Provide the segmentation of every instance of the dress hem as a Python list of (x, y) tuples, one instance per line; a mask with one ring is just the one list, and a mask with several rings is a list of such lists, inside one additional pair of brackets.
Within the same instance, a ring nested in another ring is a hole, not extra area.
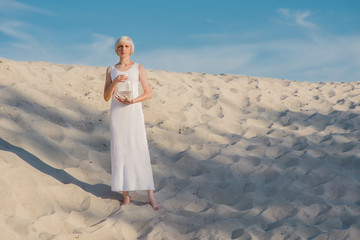
[(115, 192), (130, 191), (153, 191), (156, 189), (136, 189), (122, 190), (115, 190), (111, 189), (111, 191)]

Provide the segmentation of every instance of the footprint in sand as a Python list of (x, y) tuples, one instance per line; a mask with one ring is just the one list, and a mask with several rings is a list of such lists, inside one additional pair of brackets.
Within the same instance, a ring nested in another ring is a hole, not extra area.
[(183, 128), (178, 129), (178, 133), (180, 134), (187, 135), (191, 134), (195, 132), (196, 131), (191, 128), (187, 127)]
[(287, 80), (284, 79), (284, 83), (283, 86), (285, 87), (289, 87), (291, 85), (291, 81)]
[(298, 97), (298, 90), (295, 90), (292, 95), (296, 97)]
[(330, 134), (324, 137), (323, 138), (320, 142), (321, 143), (326, 142), (332, 139), (332, 134)]
[(258, 79), (254, 78), (250, 78), (249, 82), (248, 83), (249, 86), (251, 87), (258, 88), (258, 83), (259, 83)]
[(289, 110), (284, 111), (279, 113), (279, 118), (286, 116), (288, 114)]
[(195, 177), (193, 176), (198, 176), (202, 174), (202, 171), (204, 167), (200, 161), (191, 157), (187, 152), (177, 156), (177, 160), (175, 165), (178, 169), (177, 170), (186, 172), (189, 175)]
[(230, 91), (235, 94), (239, 93), (237, 92), (239, 91), (234, 88), (231, 88)]
[(299, 159), (297, 158), (287, 157), (283, 157), (285, 158), (279, 158), (279, 161), (278, 159), (277, 164), (279, 164), (281, 168), (286, 169), (292, 167), (297, 166), (299, 162)]
[(352, 151), (357, 145), (358, 147), (358, 142), (356, 141), (357, 142), (352, 142), (344, 144), (343, 152), (347, 152)]
[[(235, 230), (232, 232), (231, 240), (232, 239), (236, 239), (240, 237), (244, 234), (244, 230), (240, 228)], [(252, 237), (248, 238), (251, 239), (251, 238)]]
[(251, 106), (250, 98), (248, 97), (246, 97), (243, 102), (243, 104), (242, 104), (244, 108), (247, 108)]
[[(240, 163), (246, 164), (252, 166), (257, 166), (261, 163), (261, 159), (257, 157), (253, 156), (248, 156), (240, 160), (242, 162)], [(250, 145), (247, 150), (249, 151), (249, 147), (250, 149), (251, 147), (250, 151), (251, 150), (256, 148), (251, 148), (253, 146), (257, 147), (254, 145)]]
[(292, 148), (294, 150), (298, 151), (302, 151), (309, 147), (309, 143), (308, 145), (306, 137), (300, 137), (298, 138), (297, 138)]
[(262, 94), (259, 95), (254, 99), (258, 102), (262, 101), (261, 100), (262, 95), (260, 95)]
[(328, 94), (329, 98), (331, 98), (335, 96), (336, 95), (335, 91), (330, 91)]
[(201, 106), (207, 110), (211, 109), (212, 107), (218, 103), (219, 94), (214, 94), (211, 98), (204, 96), (202, 97), (201, 102)]
[(288, 98), (290, 96), (286, 95), (282, 95), (281, 97), (280, 95), (280, 100), (282, 101)]
[(337, 101), (336, 104), (343, 105), (345, 103), (345, 99), (341, 99)]
[(197, 83), (201, 83), (204, 82), (200, 79), (192, 79), (192, 81)]
[(264, 179), (264, 183), (267, 184), (273, 181), (279, 177), (280, 175), (276, 170), (270, 169), (265, 169), (262, 174), (263, 174)]
[(220, 106), (217, 112), (217, 116), (220, 118), (224, 118), (223, 108)]
[(357, 103), (357, 104), (353, 102), (351, 102), (349, 108), (350, 109), (354, 109), (358, 106), (360, 106), (360, 103)]

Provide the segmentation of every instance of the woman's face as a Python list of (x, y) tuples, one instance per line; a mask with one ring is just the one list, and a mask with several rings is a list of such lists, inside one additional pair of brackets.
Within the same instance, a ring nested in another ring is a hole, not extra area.
[(122, 57), (129, 56), (131, 55), (131, 45), (128, 43), (120, 43), (117, 50), (118, 55)]

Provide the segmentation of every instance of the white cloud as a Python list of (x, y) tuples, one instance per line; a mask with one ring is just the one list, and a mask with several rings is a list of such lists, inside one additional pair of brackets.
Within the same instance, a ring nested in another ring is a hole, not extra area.
[(113, 63), (115, 54), (113, 51), (113, 46), (115, 39), (111, 37), (99, 34), (93, 34), (91, 41), (80, 44), (75, 44), (63, 45), (57, 42), (56, 37), (53, 42), (50, 38), (46, 38), (38, 37), (46, 35), (44, 30), (27, 23), (19, 21), (9, 21), (5, 22), (0, 22), (0, 34), (3, 34), (11, 38), (7, 42), (3, 42), (0, 46), (1, 57), (9, 58), (14, 60), (37, 61), (35, 60), (47, 61), (57, 63), (72, 64), (101, 65), (105, 65)]
[(195, 39), (211, 41), (228, 40), (232, 41), (248, 39), (252, 39), (261, 37), (263, 33), (260, 31), (252, 31), (250, 32), (243, 32), (238, 34), (228, 33), (214, 33), (194, 34), (189, 36), (190, 39)]
[(229, 72), (238, 67), (247, 63), (252, 60), (255, 54), (254, 52), (249, 51), (245, 45), (236, 45), (228, 46), (224, 45), (218, 46), (214, 45), (196, 49), (159, 49), (143, 53), (139, 53), (136, 57), (137, 60), (144, 63), (145, 67), (155, 69), (176, 71), (185, 72), (194, 71), (201, 72), (214, 73)]
[(257, 65), (249, 65), (248, 67), (254, 72), (258, 71), (262, 76), (271, 76), (289, 78), (289, 79), (305, 81), (360, 81), (360, 71), (358, 67), (360, 63), (359, 47), (360, 36), (356, 36), (340, 37), (327, 35), (315, 40), (280, 40), (269, 43), (263, 43), (262, 46), (254, 46), (254, 52), (262, 49), (273, 49), (274, 55), (269, 57), (268, 61), (263, 61)]
[(286, 23), (288, 24), (295, 25), (308, 28), (314, 28), (318, 27), (313, 23), (307, 20), (308, 17), (312, 15), (312, 13), (310, 10), (302, 11), (294, 11), (294, 12), (289, 9), (280, 8), (279, 10), (278, 8), (278, 12), (282, 15), (287, 19), (291, 21)]
[(185, 72), (229, 73), (280, 78), (287, 78), (292, 80), (309, 81), (360, 81), (360, 70), (358, 67), (360, 64), (360, 36), (337, 37), (328, 35), (311, 40), (300, 40), (296, 39), (265, 41), (253, 43), (249, 43), (226, 45), (214, 45), (196, 49), (170, 49), (156, 50), (144, 53), (139, 53), (137, 60), (144, 64), (145, 67), (154, 69)]
[(195, 39), (205, 39), (218, 40), (231, 38), (235, 37), (231, 34), (227, 34), (215, 33), (209, 33), (205, 34), (195, 34), (190, 36), (190, 38)]
[(306, 18), (310, 16), (311, 12), (309, 11), (305, 11), (303, 12), (296, 12), (294, 15), (295, 21), (298, 25), (311, 28), (315, 27), (315, 24), (312, 23), (308, 21), (306, 21)]
[(26, 41), (33, 40), (33, 38), (30, 34), (26, 33), (24, 30), (20, 29), (27, 26), (29, 27), (31, 25), (22, 22), (20, 21), (7, 21), (5, 22), (0, 22), (0, 32), (8, 36), (25, 42)]
[(36, 7), (13, 0), (1, 0), (0, 3), (0, 12), (4, 12), (23, 11), (27, 11), (44, 14), (53, 14), (52, 12), (45, 9), (40, 8)]
[(0, 22), (0, 33), (9, 37), (9, 39), (5, 41), (3, 40), (0, 46), (1, 57), (6, 57), (10, 58), (14, 60), (41, 60), (39, 59), (47, 60), (46, 56), (48, 56), (47, 49), (48, 44), (45, 42), (39, 42), (37, 38), (36, 30), (35, 32), (36, 27), (32, 26), (31, 24), (15, 20), (8, 20), (10, 21)]
[(80, 63), (90, 65), (111, 65), (117, 58), (113, 48), (115, 42), (115, 38), (108, 36), (100, 34), (93, 34), (93, 41), (89, 43), (85, 43), (85, 44), (78, 46), (82, 56), (77, 61)]
[(284, 15), (284, 16), (289, 18), (290, 16), (290, 10), (288, 9), (281, 8), (277, 10), (279, 11), (278, 12)]

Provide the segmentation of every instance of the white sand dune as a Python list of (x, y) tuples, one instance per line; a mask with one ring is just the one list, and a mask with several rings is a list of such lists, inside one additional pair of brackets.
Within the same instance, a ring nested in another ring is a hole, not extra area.
[(1, 239), (41, 239), (45, 240), (74, 239), (277, 239), (360, 239), (360, 82), (338, 83), (313, 83), (236, 75), (213, 75), (202, 73), (179, 73), (147, 70), (154, 97), (143, 104), (156, 188), (155, 196), (163, 204), (163, 209), (157, 212), (153, 211), (144, 192), (131, 192), (132, 204), (120, 208), (121, 194), (110, 192), (109, 105), (102, 98), (105, 68), (73, 65), (61, 65), (43, 62), (18, 62), (0, 58), (0, 225)]

